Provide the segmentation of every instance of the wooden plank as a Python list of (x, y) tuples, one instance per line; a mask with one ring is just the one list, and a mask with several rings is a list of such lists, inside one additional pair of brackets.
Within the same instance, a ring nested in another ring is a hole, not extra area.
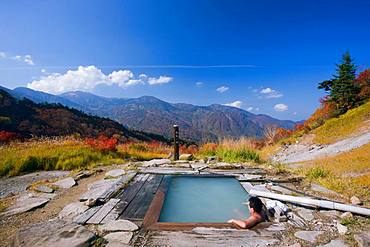
[(106, 201), (110, 198), (128, 183), (136, 174), (136, 172), (130, 172), (126, 175), (122, 176), (122, 178), (118, 180), (118, 182), (113, 184), (111, 188), (103, 193), (99, 199), (101, 201)]
[(113, 208), (120, 200), (121, 199), (117, 199), (113, 198), (114, 199), (111, 199), (105, 204), (85, 223), (89, 224), (99, 224)]
[(123, 213), (120, 218), (126, 219), (137, 220), (142, 220), (144, 217), (147, 210), (162, 180), (163, 176), (164, 175), (150, 175), (147, 180), (131, 202), (123, 212)]
[(96, 212), (102, 208), (102, 205), (100, 206), (93, 207), (89, 209), (76, 218), (74, 222), (80, 224), (85, 224)]
[(154, 198), (151, 203), (145, 215), (143, 222), (143, 228), (147, 228), (151, 225), (157, 223), (159, 219), (161, 211), (165, 198), (171, 179), (172, 176), (166, 174), (163, 178), (161, 183), (156, 193)]
[(120, 199), (120, 201), (116, 205), (110, 212), (103, 220), (104, 221), (100, 222), (104, 224), (117, 219), (119, 217), (129, 204), (134, 198), (145, 182), (148, 178), (150, 174), (138, 174), (129, 185), (129, 186), (120, 193), (116, 198)]

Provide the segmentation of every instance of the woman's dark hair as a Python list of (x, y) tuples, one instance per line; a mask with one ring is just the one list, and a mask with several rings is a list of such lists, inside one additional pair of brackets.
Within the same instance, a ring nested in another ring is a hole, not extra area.
[(250, 197), (249, 200), (249, 207), (254, 209), (255, 212), (260, 213), (262, 211), (263, 205), (262, 201), (257, 197)]

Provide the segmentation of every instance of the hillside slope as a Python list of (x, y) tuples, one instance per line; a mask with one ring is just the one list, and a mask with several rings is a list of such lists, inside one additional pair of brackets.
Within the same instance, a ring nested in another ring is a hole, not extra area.
[(315, 129), (309, 133), (299, 138), (298, 143), (293, 144), (285, 147), (272, 157), (272, 160), (276, 162), (287, 163), (299, 162), (336, 155), (343, 152), (347, 152), (351, 150), (362, 146), (370, 142), (370, 102), (369, 102), (361, 106), (351, 110), (337, 118), (330, 119), (321, 126)]
[(5, 91), (0, 89), (0, 130), (4, 130), (14, 132), (25, 138), (36, 136), (62, 136), (74, 134), (78, 134), (83, 137), (95, 137), (102, 133), (108, 136), (118, 135), (121, 140), (151, 140), (166, 141), (162, 136), (136, 131), (129, 130), (120, 124), (109, 119), (99, 117), (91, 116), (74, 109), (70, 109), (59, 104), (37, 104), (27, 99), (21, 100), (17, 100)]
[(183, 139), (198, 141), (216, 141), (220, 138), (227, 137), (239, 137), (243, 136), (252, 137), (262, 137), (266, 127), (272, 125), (290, 129), (294, 127), (295, 122), (287, 120), (278, 120), (266, 115), (261, 114), (257, 115), (244, 110), (232, 107), (220, 105), (200, 106), (180, 103), (172, 104), (150, 96), (129, 99), (113, 98), (107, 98), (84, 92), (70, 92), (59, 95), (51, 95), (25, 88), (17, 88), (12, 91), (16, 97), (23, 98), (28, 98), (36, 102), (40, 102), (59, 103), (95, 115), (112, 119), (130, 128), (166, 136), (168, 138), (172, 136), (172, 127), (175, 123), (180, 126), (180, 134)]

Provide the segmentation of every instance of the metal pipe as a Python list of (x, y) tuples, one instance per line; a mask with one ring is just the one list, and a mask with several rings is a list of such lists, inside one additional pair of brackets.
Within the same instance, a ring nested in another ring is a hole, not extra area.
[(370, 216), (370, 209), (341, 203), (334, 202), (326, 200), (319, 200), (306, 197), (301, 197), (279, 194), (278, 194), (270, 192), (266, 192), (253, 189), (251, 189), (249, 193), (252, 195), (269, 198), (287, 202), (310, 206), (315, 206), (327, 209), (332, 209), (341, 211), (350, 212), (357, 214), (363, 215)]

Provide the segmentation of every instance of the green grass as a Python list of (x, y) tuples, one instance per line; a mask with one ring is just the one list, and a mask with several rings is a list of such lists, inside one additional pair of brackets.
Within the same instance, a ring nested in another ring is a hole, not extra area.
[(121, 154), (110, 152), (102, 152), (94, 149), (78, 141), (41, 141), (39, 142), (30, 142), (18, 144), (13, 144), (9, 146), (2, 147), (0, 150), (0, 176), (13, 176), (29, 172), (44, 170), (76, 170), (89, 168), (99, 164), (104, 164), (122, 163), (123, 161)]
[(243, 162), (252, 161), (258, 163), (262, 162), (259, 155), (256, 151), (247, 149), (241, 150), (230, 150), (226, 149), (218, 148), (215, 153), (215, 155), (219, 157), (222, 161), (229, 162)]
[(350, 136), (354, 133), (358, 132), (358, 130), (365, 125), (364, 122), (370, 120), (370, 102), (365, 104), (354, 109), (349, 110), (348, 112), (342, 115), (337, 118), (333, 118), (328, 120), (321, 126), (312, 131), (315, 135), (314, 142), (317, 143), (326, 144), (333, 143), (340, 140)]

